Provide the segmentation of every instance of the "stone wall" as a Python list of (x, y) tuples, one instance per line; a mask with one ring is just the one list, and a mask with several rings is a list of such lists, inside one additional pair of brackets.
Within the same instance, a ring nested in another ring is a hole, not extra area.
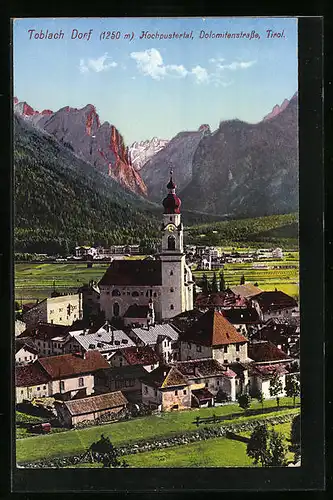
[[(245, 422), (225, 424), (208, 428), (206, 427), (168, 437), (158, 439), (154, 438), (149, 440), (139, 441), (118, 447), (117, 450), (120, 456), (140, 453), (182, 445), (218, 437), (225, 437), (228, 432), (235, 433), (245, 432), (253, 430), (258, 423), (265, 423), (273, 425), (289, 422), (296, 416), (295, 412), (283, 415), (275, 416), (270, 416)], [(82, 460), (83, 454), (41, 461), (37, 462), (20, 464), (21, 467), (32, 468), (58, 468), (78, 465)], [(83, 461), (87, 461), (86, 457)]]

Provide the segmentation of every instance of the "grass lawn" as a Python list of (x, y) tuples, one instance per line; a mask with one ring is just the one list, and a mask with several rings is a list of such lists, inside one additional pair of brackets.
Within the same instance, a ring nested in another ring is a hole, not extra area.
[[(186, 445), (178, 446), (167, 449), (141, 453), (133, 455), (128, 455), (123, 457), (130, 466), (135, 468), (184, 467), (249, 467), (254, 466), (253, 461), (246, 455), (246, 443), (225, 438), (214, 438), (212, 439)], [(276, 431), (283, 434), (286, 446), (290, 445), (287, 440), (290, 434), (291, 423), (277, 424), (273, 427)], [(101, 467), (100, 464), (83, 463), (78, 467), (87, 468)], [(286, 460), (290, 461), (294, 458), (293, 453), (288, 451)], [(250, 437), (250, 432), (241, 433), (242, 436)]]
[[(238, 414), (236, 420), (258, 418), (257, 416), (249, 417), (243, 417), (243, 411), (237, 403), (218, 407), (170, 413), (133, 419), (133, 420), (91, 427), (84, 429), (26, 438), (17, 440), (16, 445), (17, 462), (32, 461), (48, 457), (64, 456), (82, 453), (95, 441), (103, 434), (109, 436), (115, 445), (156, 437), (165, 436), (185, 431), (194, 430), (196, 427), (194, 423), (196, 416), (205, 417), (212, 416), (214, 412), (217, 416), (222, 415)], [(265, 407), (276, 407), (276, 400), (267, 400), (263, 402)], [(292, 398), (281, 398), (280, 405), (292, 405)], [(256, 402), (251, 405), (252, 409), (261, 408), (260, 404)], [(290, 409), (286, 411), (299, 411)]]

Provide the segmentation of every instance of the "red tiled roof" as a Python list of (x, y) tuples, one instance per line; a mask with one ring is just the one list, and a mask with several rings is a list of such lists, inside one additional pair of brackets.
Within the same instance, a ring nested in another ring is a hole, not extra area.
[(132, 286), (157, 286), (162, 285), (162, 280), (161, 261), (157, 260), (114, 260), (111, 264), (99, 283), (98, 286), (109, 285)]
[(265, 362), (283, 360), (287, 360), (291, 358), (272, 343), (268, 341), (257, 341), (249, 344), (248, 349), (248, 357), (256, 362)]
[(35, 386), (39, 384), (44, 384), (50, 381), (50, 377), (42, 368), (37, 362), (31, 364), (23, 366), (17, 366), (15, 369), (15, 383), (16, 387), (26, 387)]
[(253, 300), (257, 301), (262, 311), (265, 312), (277, 310), (283, 308), (292, 308), (297, 307), (297, 303), (295, 299), (281, 291), (264, 291), (254, 297), (253, 296)]
[(71, 415), (80, 415), (124, 406), (129, 402), (125, 397), (121, 391), (114, 391), (116, 392), (107, 393), (103, 394), (75, 400), (68, 401), (63, 404), (68, 408)]
[(180, 334), (180, 341), (215, 347), (214, 346), (233, 344), (236, 343), (244, 343), (248, 340), (240, 333), (236, 329), (223, 315), (221, 312), (209, 310), (194, 324), (185, 332)]
[(270, 378), (274, 376), (275, 374), (282, 375), (288, 373), (284, 365), (278, 364), (274, 364), (270, 365), (250, 365), (249, 368), (249, 374), (254, 375), (258, 375), (263, 378)]
[(141, 347), (130, 347), (122, 349), (119, 351), (130, 365), (151, 365), (155, 364), (159, 362), (159, 358), (155, 352), (151, 347), (147, 346)]
[(67, 354), (42, 358), (37, 361), (51, 378), (56, 380), (60, 378), (73, 376), (85, 373), (92, 373), (100, 369), (109, 368), (109, 364), (99, 351), (87, 351), (84, 358), (83, 356), (74, 354)]

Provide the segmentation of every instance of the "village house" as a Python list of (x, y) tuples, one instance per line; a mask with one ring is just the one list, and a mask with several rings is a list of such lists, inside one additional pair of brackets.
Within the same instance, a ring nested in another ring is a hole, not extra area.
[(240, 296), (236, 296), (229, 290), (222, 292), (216, 292), (207, 294), (203, 293), (199, 293), (196, 298), (195, 303), (196, 308), (201, 312), (205, 312), (211, 309), (218, 311), (222, 311), (226, 309), (230, 309), (236, 307), (247, 307), (248, 304), (246, 299)]
[(253, 307), (255, 307), (262, 321), (265, 322), (269, 319), (275, 317), (292, 317), (293, 311), (297, 310), (298, 306), (296, 300), (288, 295), (281, 291), (276, 290), (274, 291), (264, 291), (259, 294), (252, 297), (251, 300)]
[(261, 293), (262, 291), (260, 288), (250, 283), (245, 283), (247, 284), (231, 286), (228, 290), (236, 297), (240, 297), (244, 299), (250, 299), (255, 296)]
[(187, 409), (191, 408), (191, 395), (190, 384), (185, 376), (175, 367), (160, 365), (159, 367), (151, 372), (141, 379), (142, 383), (142, 401), (144, 404), (161, 411), (166, 411)]
[(259, 340), (264, 340), (269, 341), (272, 343), (285, 353), (289, 355), (292, 347), (297, 341), (299, 338), (299, 334), (296, 333), (297, 328), (297, 324), (295, 323), (284, 322), (284, 318), (272, 318), (266, 322), (263, 327), (256, 332), (251, 338), (252, 341)]
[(286, 376), (289, 372), (288, 367), (291, 363), (293, 359), (269, 341), (255, 341), (250, 344), (248, 349), (249, 357), (253, 362), (249, 364), (248, 368), (249, 378), (250, 394), (254, 397), (261, 391), (266, 399), (271, 397), (269, 391), (270, 381), (274, 375), (278, 375), (282, 383), (283, 389), (280, 394), (280, 397), (284, 395), (285, 380)]
[(149, 372), (153, 370), (158, 367), (160, 362), (159, 358), (157, 354), (152, 348), (148, 346), (144, 346), (140, 347), (136, 346), (137, 347), (129, 347), (120, 349), (114, 353), (110, 360), (110, 367), (116, 367), (141, 365), (145, 370)]
[(236, 401), (236, 379), (237, 375), (228, 367), (211, 358), (204, 358), (198, 360), (177, 362), (173, 364), (187, 379), (190, 384), (190, 388), (192, 396), (192, 406), (210, 406), (214, 405), (215, 399), (218, 393), (223, 393), (232, 401)]
[(67, 337), (70, 327), (63, 325), (59, 325), (48, 323), (38, 323), (37, 325), (28, 328), (17, 337), (19, 339), (29, 341), (29, 343), (34, 345), (38, 352), (39, 357), (44, 357), (48, 356), (59, 355), (63, 353), (63, 345)]
[(27, 339), (16, 339), (15, 346), (15, 365), (25, 365), (34, 362), (38, 357), (38, 351), (35, 347), (33, 343)]
[(78, 424), (83, 422), (94, 421), (107, 417), (115, 419), (123, 413), (127, 406), (128, 402), (123, 393), (118, 391), (98, 395), (94, 395), (85, 398), (62, 402), (58, 401), (55, 402), (55, 408), (61, 424), (67, 427), (74, 427)]
[(157, 352), (163, 362), (167, 363), (179, 358), (178, 357), (178, 346), (177, 342), (179, 334), (172, 326), (171, 324), (156, 324), (147, 328), (133, 328), (128, 334), (138, 346), (150, 346)]
[(94, 373), (99, 370), (109, 366), (107, 362), (99, 352), (90, 351), (83, 356), (74, 354), (70, 354), (50, 357), (40, 358), (33, 363), (25, 366), (18, 366), (15, 371), (16, 375), (16, 403), (20, 403), (26, 400), (30, 401), (35, 398), (54, 396), (58, 399), (68, 400), (74, 397), (91, 395), (94, 391)]
[(31, 307), (27, 311), (23, 313), (23, 319), (28, 328), (35, 326), (40, 322), (61, 325), (71, 325), (76, 319), (81, 319), (83, 314), (82, 307), (82, 296), (79, 292), (78, 294), (59, 296), (45, 299)]
[(180, 210), (181, 201), (175, 193), (175, 185), (171, 174), (170, 180), (167, 186), (168, 194), (163, 201), (164, 209), (161, 230), (161, 251), (154, 257), (141, 260), (131, 260), (113, 261), (99, 283), (100, 294), (100, 306), (107, 320), (123, 318), (130, 305), (147, 306), (150, 299), (154, 301), (155, 318), (159, 321), (170, 318), (184, 311), (193, 309), (193, 283), (192, 272), (186, 263), (183, 242), (183, 227)]
[(129, 401), (132, 403), (142, 403), (141, 388), (141, 380), (148, 372), (142, 365), (138, 364), (122, 366), (116, 367), (111, 367), (100, 370), (95, 374), (95, 392), (99, 394), (121, 390)]
[(226, 364), (238, 361), (242, 362), (248, 360), (247, 349), (248, 339), (242, 334), (225, 318), (221, 312), (209, 310), (196, 321), (187, 331), (180, 333), (179, 337), (180, 353), (180, 361), (193, 360), (204, 358), (212, 358)]
[(232, 308), (223, 310), (223, 315), (237, 330), (248, 338), (250, 334), (257, 330), (261, 323), (258, 313), (255, 308), (247, 307), (236, 307)]
[(70, 332), (63, 346), (63, 353), (69, 353), (74, 352), (84, 353), (90, 350), (98, 351), (103, 355), (105, 359), (109, 360), (114, 353), (122, 347), (133, 347), (135, 344), (124, 331), (115, 329), (107, 322), (94, 333), (89, 333), (88, 329)]

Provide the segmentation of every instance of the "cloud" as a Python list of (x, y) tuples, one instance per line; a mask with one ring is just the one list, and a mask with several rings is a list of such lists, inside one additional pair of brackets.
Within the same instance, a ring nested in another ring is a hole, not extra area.
[(202, 67), (198, 65), (196, 67), (192, 68), (192, 69), (191, 73), (195, 76), (197, 83), (208, 83), (209, 79), (210, 81), (210, 76), (205, 68)]
[(223, 70), (227, 69), (232, 70), (245, 69), (250, 67), (254, 65), (256, 62), (254, 59), (253, 61), (249, 61), (245, 62), (241, 61), (235, 61), (229, 64), (224, 64), (224, 65), (219, 63), (218, 62), (217, 67), (219, 70)]
[(117, 67), (118, 65), (115, 61), (107, 62), (106, 61), (112, 57), (109, 57), (107, 53), (105, 53), (105, 54), (96, 59), (89, 59), (86, 63), (84, 59), (80, 59), (80, 63), (79, 68), (81, 73), (86, 73), (90, 71), (96, 72), (100, 72), (105, 71), (111, 68)]
[(161, 80), (168, 76), (178, 77), (182, 78), (186, 76), (188, 72), (183, 65), (179, 65), (171, 64), (167, 65), (163, 63), (163, 59), (160, 53), (157, 49), (153, 48), (140, 52), (131, 52), (130, 57), (136, 61), (137, 67), (138, 69), (143, 75), (148, 76), (156, 80)]

